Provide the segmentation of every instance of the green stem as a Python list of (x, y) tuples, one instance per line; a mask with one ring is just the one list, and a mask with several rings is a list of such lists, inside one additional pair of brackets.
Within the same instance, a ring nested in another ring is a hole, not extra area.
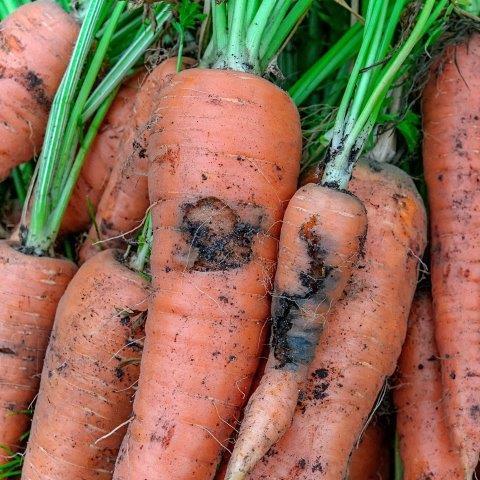
[(138, 244), (137, 254), (135, 255), (130, 263), (130, 267), (134, 270), (140, 273), (143, 273), (150, 256), (153, 237), (153, 228), (151, 212), (148, 212), (145, 221), (142, 231), (139, 236), (137, 240)]
[(403, 464), (400, 453), (398, 433), (396, 432), (395, 431), (394, 444), (394, 480), (403, 480), (404, 474), (403, 468)]
[(253, 20), (248, 28), (246, 38), (246, 47), (250, 58), (253, 63), (258, 63), (255, 68), (258, 72), (260, 68), (259, 61), (259, 55), (261, 40), (268, 22), (271, 16), (271, 14), (278, 0), (263, 0)]
[(80, 122), (85, 123), (95, 112), (99, 106), (114, 89), (119, 86), (127, 74), (133, 67), (153, 42), (158, 39), (162, 32), (161, 26), (165, 24), (171, 17), (171, 9), (169, 5), (164, 5), (156, 16), (157, 26), (157, 31), (152, 31), (151, 25), (145, 25), (142, 32), (123, 54), (91, 95), (87, 101)]
[(239, 71), (246, 71), (248, 62), (245, 50), (245, 16), (247, 4), (247, 0), (235, 0), (233, 10), (231, 27), (227, 45), (227, 53), (225, 61), (227, 69), (228, 68)]
[(272, 36), (272, 39), (269, 44), (260, 60), (260, 65), (262, 70), (268, 67), (268, 66), (275, 56), (280, 52), (282, 47), (294, 30), (296, 25), (299, 23), (313, 3), (313, 0), (297, 0), (293, 7)]
[(271, 26), (267, 30), (262, 37), (260, 47), (259, 54), (261, 60), (263, 58), (270, 43), (273, 39), (276, 33), (280, 27), (292, 3), (292, 0), (279, 0), (272, 15)]
[(179, 26), (178, 31), (179, 37), (178, 42), (179, 40), (179, 45), (176, 64), (176, 71), (179, 72), (181, 71), (183, 64), (183, 53), (185, 37), (185, 32), (183, 27), (178, 24), (175, 24)]
[(20, 170), (17, 166), (17, 168), (13, 169), (11, 174), (14, 185), (15, 191), (18, 199), (21, 205), (23, 206), (25, 202), (27, 191), (27, 189), (23, 181), (22, 175)]
[(78, 144), (78, 138), (83, 126), (80, 121), (81, 115), (85, 104), (91, 91), (104, 60), (107, 50), (120, 17), (127, 3), (127, 0), (120, 0), (115, 4), (115, 8), (108, 22), (108, 24), (97, 48), (84, 79), (69, 118), (62, 142), (63, 144), (59, 157), (57, 170), (52, 189), (52, 197), (56, 199), (63, 186), (74, 159), (74, 153)]
[(48, 240), (42, 244), (42, 249), (47, 250), (50, 246), (49, 241), (56, 238), (60, 229), (61, 223), (70, 198), (71, 194), (76, 183), (85, 159), (100, 127), (118, 91), (114, 90), (104, 101), (96, 113), (81, 144), (70, 172), (67, 180), (59, 196), (57, 205), (53, 211), (46, 227), (44, 237)]
[(226, 48), (228, 40), (227, 22), (227, 18), (226, 7), (224, 2), (217, 3), (216, 0), (213, 0), (212, 17), (213, 18), (215, 41), (217, 52), (221, 52)]
[(85, 63), (92, 46), (96, 29), (103, 12), (110, 4), (110, 0), (99, 0), (90, 3), (76, 44), (68, 67), (53, 102), (48, 123), (42, 152), (39, 159), (40, 167), (35, 192), (35, 198), (33, 203), (30, 226), (26, 242), (26, 246), (36, 249), (41, 245), (45, 245), (45, 239), (42, 232), (46, 223), (49, 210), (50, 198), (50, 190), (56, 166), (56, 160), (60, 151), (62, 136), (66, 126), (72, 103), (75, 97)]
[[(358, 140), (360, 133), (363, 140), (367, 137), (374, 125), (382, 103), (398, 71), (424, 33), (430, 21), (433, 8), (436, 0), (426, 0), (415, 26), (405, 43), (385, 68), (380, 79), (367, 101), (339, 153), (332, 156), (327, 163), (322, 181), (322, 185), (335, 185), (340, 189), (346, 189), (355, 161), (362, 152)], [(352, 149), (356, 145), (355, 158), (351, 158)], [(436, 8), (434, 14), (440, 15), (442, 9)], [(442, 5), (448, 0), (441, 0)]]
[(250, 26), (259, 8), (261, 0), (248, 0), (246, 14), (245, 20), (247, 28)]
[(312, 67), (305, 72), (289, 90), (289, 93), (296, 105), (301, 105), (319, 86), (322, 82), (336, 71), (339, 67), (345, 63), (357, 53), (361, 45), (363, 28), (360, 23), (356, 23), (353, 27), (348, 30)]

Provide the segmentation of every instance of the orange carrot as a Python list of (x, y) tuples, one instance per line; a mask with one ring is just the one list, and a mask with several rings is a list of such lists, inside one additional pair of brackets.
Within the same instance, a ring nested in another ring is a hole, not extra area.
[(272, 304), (272, 325), (271, 348), (265, 372), (258, 387), (249, 401), (231, 460), (226, 478), (245, 478), (238, 472), (249, 473), (254, 466), (289, 427), (297, 404), (298, 393), (306, 379), (322, 329), (330, 311), (342, 294), (352, 273), (352, 267), (358, 257), (366, 232), (366, 213), (362, 203), (353, 195), (311, 183), (299, 189), (290, 202), (283, 220)]
[(447, 424), (455, 446), (461, 450), (462, 463), (468, 478), (472, 476), (479, 458), (480, 446), (480, 285), (478, 277), (478, 253), (480, 214), (480, 191), (478, 187), (480, 175), (480, 138), (478, 134), (480, 123), (480, 99), (476, 93), (480, 81), (477, 73), (480, 66), (480, 34), (474, 34), (463, 42), (448, 48), (439, 65), (432, 70), (430, 79), (423, 93), (423, 122), (424, 136), (423, 151), (425, 178), (427, 183), (431, 217), (432, 263), (432, 291), (435, 314), (435, 332), (441, 363)]
[(51, 0), (39, 0), (20, 7), (0, 23), (0, 181), (6, 178), (12, 168), (31, 159), (40, 149), (52, 100), (69, 60), (78, 31), (78, 27), (73, 19)]
[[(0, 241), (0, 268), (2, 280), (0, 284), (0, 445), (6, 446), (13, 450), (17, 449), (19, 439), (28, 427), (29, 419), (24, 411), (28, 409), (38, 390), (39, 378), (57, 304), (76, 269), (74, 264), (64, 259), (25, 255), (18, 250), (18, 245), (5, 241)], [(6, 459), (0, 450), (0, 463)]]
[(363, 258), (358, 261), (343, 299), (334, 306), (322, 336), (304, 388), (300, 392), (292, 425), (283, 437), (257, 465), (249, 479), (303, 480), (344, 478), (347, 472), (349, 458), (386, 378), (393, 373), (406, 332), (408, 313), (416, 285), (418, 257), (422, 254), (426, 241), (426, 223), (424, 207), (412, 181), (405, 173), (393, 166), (361, 161), (355, 169), (349, 187), (364, 204), (367, 210), (368, 226)]
[(87, 228), (91, 222), (91, 217), (89, 213), (89, 203), (95, 212), (109, 180), (112, 170), (116, 164), (122, 161), (123, 145), (132, 131), (132, 111), (134, 107), (136, 97), (144, 77), (144, 73), (139, 73), (127, 82), (119, 91), (91, 147), (79, 176), (63, 219), (61, 229), (63, 233), (72, 233), (79, 232)]
[(96, 256), (82, 266), (70, 283), (59, 304), (43, 370), (40, 391), (37, 402), (22, 475), (23, 480), (55, 479), (82, 480), (104, 480), (111, 479), (116, 456), (126, 429), (125, 423), (131, 415), (133, 390), (139, 374), (138, 362), (131, 362), (137, 357), (143, 329), (135, 325), (147, 307), (147, 283), (139, 274), (122, 265), (120, 251), (107, 250)]
[(390, 478), (389, 473), (389, 466), (390, 462), (388, 446), (388, 441), (385, 430), (379, 422), (374, 418), (363, 434), (357, 447), (353, 451), (349, 463), (347, 480), (387, 480)]
[(129, 427), (114, 474), (114, 479), (150, 478), (154, 471), (156, 479), (210, 479), (214, 476), (220, 456), (238, 418), (263, 348), (265, 323), (269, 313), (268, 295), (274, 270), (280, 223), (286, 204), (296, 188), (301, 150), (301, 135), (298, 111), (284, 91), (258, 76), (229, 70), (190, 69), (179, 72), (162, 91), (155, 110), (146, 153), (150, 160), (149, 185), (154, 231), (154, 240), (151, 261), (154, 295), (146, 327), (146, 339), (138, 390), (134, 406), (134, 418)]
[[(96, 226), (92, 226), (86, 239), (79, 252), (80, 261), (83, 262), (103, 248), (110, 247), (124, 248), (126, 235), (139, 226), (149, 205), (147, 171), (148, 173), (148, 160), (141, 139), (141, 133), (151, 116), (154, 98), (176, 71), (177, 58), (170, 58), (154, 69), (144, 81), (135, 99), (134, 110), (135, 114), (130, 117), (130, 123), (120, 155), (120, 161), (116, 164), (97, 209)], [(186, 64), (193, 62), (189, 58), (184, 60)], [(96, 244), (99, 240), (103, 243)]]
[(452, 480), (465, 480), (465, 476), (461, 465), (459, 452), (453, 448), (445, 421), (443, 406), (444, 400), (442, 389), (440, 364), (434, 337), (434, 321), (430, 294), (426, 291), (419, 291), (411, 309), (407, 336), (399, 362), (399, 374), (397, 387), (394, 391), (394, 399), (397, 409), (397, 428), (400, 452), (404, 473), (403, 480), (414, 480), (425, 478)]

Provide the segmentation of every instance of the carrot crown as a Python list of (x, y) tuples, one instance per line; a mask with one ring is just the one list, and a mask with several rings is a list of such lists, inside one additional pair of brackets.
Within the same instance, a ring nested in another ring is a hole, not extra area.
[(327, 153), (325, 170), (322, 180), (322, 185), (338, 189), (346, 189), (354, 166), (364, 148), (368, 138), (373, 130), (378, 116), (381, 111), (393, 82), (402, 74), (402, 68), (415, 46), (445, 9), (449, 0), (425, 0), (423, 7), (412, 30), (394, 51), (391, 51), (391, 45), (403, 12), (410, 0), (371, 0), (366, 7), (365, 24), (361, 45), (335, 119), (331, 140)]
[(271, 62), (278, 54), (312, 4), (313, 0), (294, 0), (293, 2), (285, 0), (227, 0), (223, 2), (208, 2), (210, 11), (207, 20), (212, 26), (212, 32), (210, 41), (203, 55), (201, 66), (209, 68), (228, 69), (259, 74), (263, 74)]
[[(166, 3), (155, 6), (157, 29), (153, 29), (142, 21), (142, 9), (136, 9), (132, 18), (132, 12), (126, 10), (127, 0), (98, 0), (89, 2), (80, 32), (68, 67), (53, 102), (42, 151), (38, 162), (33, 194), (30, 225), (23, 229), (27, 233), (21, 241), (26, 252), (41, 255), (50, 253), (55, 242), (65, 210), (89, 149), (122, 81), (133, 72), (136, 64), (146, 50), (162, 33), (161, 27), (171, 16), (171, 9)], [(113, 65), (100, 83), (96, 84), (98, 75), (106, 60)], [(114, 48), (113, 40), (123, 45), (129, 45), (125, 51), (121, 52)]]

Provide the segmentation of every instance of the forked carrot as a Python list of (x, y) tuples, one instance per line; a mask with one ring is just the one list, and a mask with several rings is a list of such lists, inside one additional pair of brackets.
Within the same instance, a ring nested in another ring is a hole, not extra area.
[(397, 429), (399, 441), (399, 449), (403, 467), (403, 480), (414, 480), (425, 478), (452, 480), (463, 480), (467, 478), (463, 471), (458, 450), (453, 447), (445, 420), (444, 405), (444, 397), (442, 387), (440, 363), (434, 337), (434, 318), (430, 293), (425, 290), (419, 290), (411, 308), (407, 337), (399, 360), (397, 385), (394, 391), (394, 399), (397, 410)]

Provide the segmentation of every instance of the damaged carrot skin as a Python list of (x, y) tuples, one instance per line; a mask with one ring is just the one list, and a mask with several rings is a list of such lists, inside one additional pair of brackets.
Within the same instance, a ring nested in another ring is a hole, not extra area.
[(426, 216), (423, 204), (409, 176), (392, 165), (361, 161), (354, 169), (349, 188), (363, 202), (367, 211), (368, 227), (363, 256), (356, 264), (344, 298), (334, 306), (319, 343), (305, 386), (298, 395), (298, 403), (291, 427), (260, 461), (248, 480), (338, 479), (347, 476), (349, 458), (368, 418), (386, 378), (394, 372), (406, 332), (408, 314), (416, 286), (418, 260), (426, 245)]
[[(0, 444), (14, 450), (18, 449), (20, 436), (27, 430), (30, 419), (25, 413), (17, 413), (28, 409), (38, 390), (40, 373), (53, 322), (57, 304), (64, 291), (77, 269), (73, 263), (65, 259), (33, 256), (22, 253), (18, 250), (18, 245), (8, 241), (0, 241), (0, 273), (2, 280), (0, 284)], [(0, 463), (7, 460), (2, 449), (0, 451)]]
[(5, 179), (14, 167), (29, 160), (40, 151), (51, 103), (68, 63), (79, 30), (76, 22), (51, 0), (39, 0), (20, 7), (0, 23), (1, 38), (0, 43), (0, 134), (1, 141), (0, 150), (0, 181)]
[(404, 480), (416, 480), (422, 478), (429, 478), (437, 480), (466, 480), (460, 460), (459, 452), (452, 445), (445, 419), (440, 363), (434, 337), (434, 318), (430, 293), (424, 289), (417, 293), (411, 309), (407, 336), (399, 361), (397, 386), (394, 390), (394, 400), (397, 410), (397, 430), (399, 438), (400, 454), (404, 471)]
[(271, 348), (266, 369), (258, 387), (249, 401), (226, 475), (227, 479), (243, 479), (289, 427), (297, 404), (298, 394), (306, 379), (324, 325), (334, 304), (338, 301), (346, 286), (365, 239), (367, 219), (364, 205), (352, 194), (310, 183), (300, 188), (290, 201), (283, 220), (272, 304), (272, 325)]
[(423, 147), (423, 162), (431, 209), (432, 271), (432, 291), (435, 316), (436, 339), (441, 361), (447, 424), (455, 446), (460, 449), (466, 476), (470, 479), (478, 462), (480, 450), (480, 343), (480, 287), (478, 264), (479, 258), (480, 192), (478, 186), (480, 174), (480, 138), (478, 134), (480, 126), (480, 99), (476, 93), (479, 85), (478, 70), (480, 66), (480, 35), (474, 34), (463, 42), (448, 48), (437, 66), (432, 70), (430, 79), (423, 93), (422, 105), (424, 138)]
[(134, 410), (134, 416), (124, 440), (113, 478), (118, 480), (134, 478), (180, 480), (210, 480), (214, 475), (223, 449), (238, 419), (258, 363), (264, 342), (265, 323), (269, 314), (268, 292), (272, 284), (281, 220), (288, 201), (296, 189), (301, 151), (301, 134), (298, 112), (286, 93), (260, 77), (234, 71), (191, 69), (180, 72), (163, 91), (154, 114), (158, 120), (152, 126), (147, 152), (150, 161), (149, 186), (154, 232), (154, 240), (151, 261), (154, 295), (146, 325), (146, 340)]
[(96, 211), (98, 205), (111, 176), (112, 170), (116, 164), (122, 161), (122, 151), (124, 142), (128, 140), (132, 127), (132, 112), (134, 108), (136, 96), (142, 84), (144, 73), (140, 73), (131, 78), (119, 91), (97, 135), (83, 166), (73, 192), (62, 222), (61, 233), (66, 234), (79, 232), (87, 228), (91, 222), (88, 204)]
[(126, 430), (125, 423), (131, 415), (134, 387), (138, 379), (143, 331), (142, 314), (147, 310), (148, 284), (141, 276), (123, 264), (121, 251), (107, 250), (97, 255), (81, 267), (69, 285), (59, 304), (53, 330), (46, 357), (21, 480), (59, 479), (80, 480), (104, 480), (111, 479), (118, 450)]
[(388, 448), (389, 440), (384, 429), (379, 422), (374, 420), (368, 426), (363, 434), (359, 444), (352, 452), (349, 463), (347, 480), (388, 480), (390, 477), (389, 473), (390, 469), (390, 456)]
[[(115, 166), (98, 206), (95, 220), (97, 228), (93, 225), (79, 252), (79, 260), (83, 263), (101, 250), (110, 247), (125, 248), (127, 235), (134, 229), (140, 226), (149, 205), (148, 188), (148, 160), (145, 147), (145, 143), (142, 139), (142, 131), (146, 129), (145, 125), (151, 118), (154, 99), (172, 76), (176, 74), (176, 56), (164, 61), (142, 80), (139, 88), (136, 93), (134, 105), (134, 115), (130, 114), (130, 123), (121, 149), (120, 160)], [(192, 59), (184, 58), (184, 66), (193, 63)]]

